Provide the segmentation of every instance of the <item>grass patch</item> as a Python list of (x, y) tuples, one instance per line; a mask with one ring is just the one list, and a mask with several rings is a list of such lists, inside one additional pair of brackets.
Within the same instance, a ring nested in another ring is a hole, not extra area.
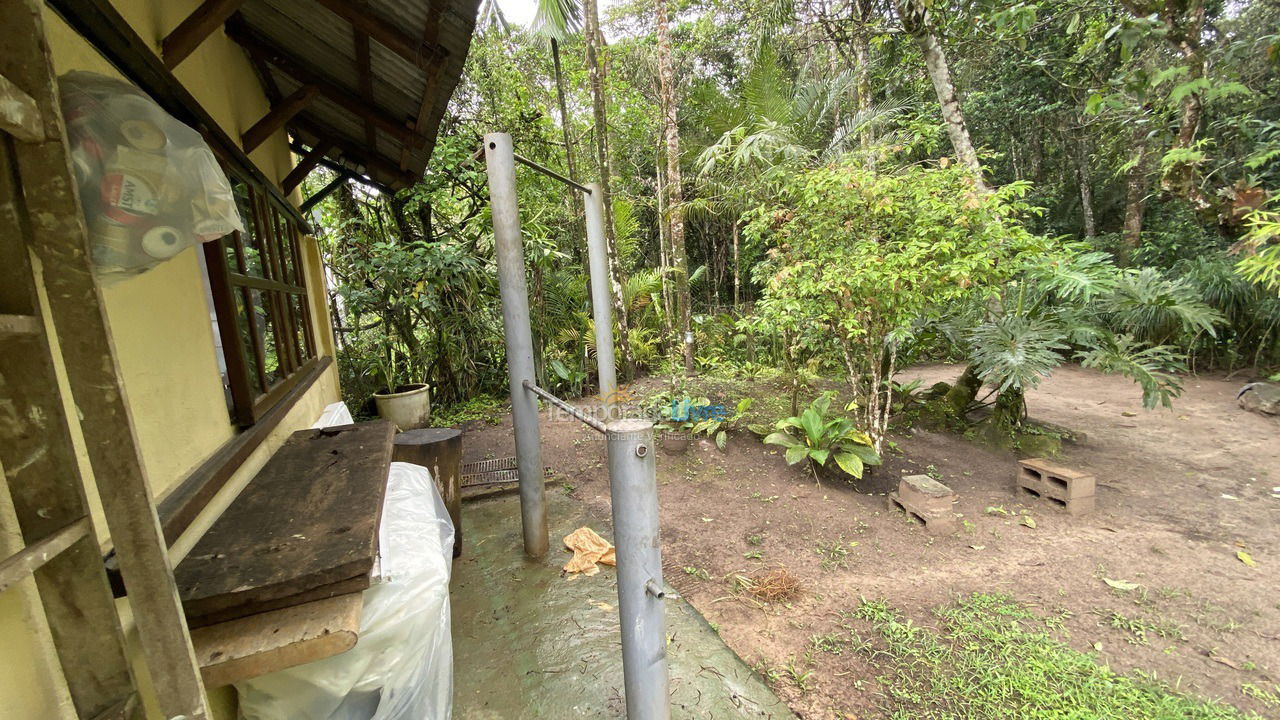
[(883, 674), (877, 678), (883, 689), (885, 709), (892, 718), (978, 720), (1016, 718), (1023, 720), (1082, 720), (1098, 718), (1169, 720), (1238, 720), (1255, 717), (1229, 706), (1174, 693), (1167, 685), (1142, 675), (1121, 675), (1096, 662), (1093, 656), (1073, 650), (1054, 636), (1047, 621), (1007, 596), (977, 594), (935, 611), (940, 627), (936, 630), (915, 624), (881, 601), (864, 601), (852, 615), (870, 623), (872, 634), (869, 644), (859, 648)]
[(462, 402), (451, 403), (432, 408), (430, 423), (432, 427), (452, 427), (474, 421), (481, 421), (489, 425), (495, 425), (501, 422), (507, 411), (505, 400), (496, 396), (486, 395), (479, 395)]

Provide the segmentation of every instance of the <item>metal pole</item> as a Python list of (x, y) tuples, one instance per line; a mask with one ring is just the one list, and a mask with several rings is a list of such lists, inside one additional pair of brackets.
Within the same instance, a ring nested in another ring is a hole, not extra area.
[(536, 385), (526, 380), (522, 385), (528, 390), (592, 428), (601, 433), (606, 431), (605, 424)]
[(537, 403), (535, 397), (524, 389), (524, 381), (534, 383), (534, 366), (522, 239), (519, 219), (512, 140), (508, 133), (490, 133), (484, 137), (487, 171), (495, 240), (514, 429), (525, 553), (532, 558), (544, 558), (548, 551), (548, 530), (544, 502), (544, 482)]
[(514, 159), (518, 162), (536, 171), (570, 186), (584, 193), (591, 194), (593, 190), (569, 178), (518, 154), (514, 154)]
[(622, 640), (625, 698), (628, 720), (668, 720), (670, 716), (662, 571), (660, 547), (653, 423), (647, 420), (627, 419), (608, 423), (606, 433), (618, 580), (619, 612)]
[(591, 295), (594, 321), (600, 396), (603, 400), (607, 419), (613, 419), (617, 399), (617, 385), (614, 355), (612, 311), (603, 201), (603, 193), (598, 183), (588, 185), (590, 192), (584, 197)]

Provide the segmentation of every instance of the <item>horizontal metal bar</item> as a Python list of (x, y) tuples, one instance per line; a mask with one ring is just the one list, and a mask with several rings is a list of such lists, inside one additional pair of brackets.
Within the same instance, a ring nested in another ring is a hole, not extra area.
[(522, 383), (525, 389), (546, 400), (555, 406), (563, 410), (590, 427), (601, 433), (605, 433), (605, 425), (601, 422), (562, 400), (527, 380)]
[(27, 577), (78, 541), (87, 536), (90, 530), (89, 518), (85, 517), (81, 518), (27, 546), (17, 553), (0, 561), (0, 592)]
[(574, 188), (588, 195), (592, 193), (591, 189), (571, 179), (545, 167), (518, 154), (513, 153), (514, 159), (518, 162), (547, 176), (569, 185)]

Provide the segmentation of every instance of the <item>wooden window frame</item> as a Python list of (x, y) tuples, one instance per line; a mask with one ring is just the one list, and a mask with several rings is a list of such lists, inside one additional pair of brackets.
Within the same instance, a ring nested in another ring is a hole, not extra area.
[[(233, 182), (246, 188), (250, 204), (243, 220), (252, 238), (251, 243), (238, 231), (203, 245), (214, 307), (222, 343), (232, 401), (232, 418), (241, 427), (255, 424), (319, 363), (301, 250), (301, 231), (285, 208), (271, 194), (262, 192), (254, 183), (231, 175)], [(258, 250), (257, 274), (248, 262), (246, 247)], [(267, 368), (267, 353), (275, 350), (276, 369)], [(242, 317), (250, 340), (246, 343), (241, 326)], [(253, 308), (261, 306), (266, 312), (261, 318)], [(259, 323), (269, 323), (270, 332)]]

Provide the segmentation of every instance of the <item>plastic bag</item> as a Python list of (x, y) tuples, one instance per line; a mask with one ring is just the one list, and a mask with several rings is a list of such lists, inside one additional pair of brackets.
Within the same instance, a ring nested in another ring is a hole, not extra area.
[(365, 591), (358, 643), (354, 648), (338, 655), (237, 683), (241, 716), (249, 720), (443, 720), (451, 716), (452, 684), (452, 657), (449, 592), (454, 527), (429, 472), (421, 466), (396, 462), (391, 464), (380, 532), (380, 582)]
[(62, 76), (59, 81), (62, 108), (67, 127), (71, 158), (85, 215), (95, 269), (106, 278), (141, 273), (189, 247), (244, 228), (227, 178), (200, 134), (167, 114), (150, 98), (127, 82), (79, 70)]

